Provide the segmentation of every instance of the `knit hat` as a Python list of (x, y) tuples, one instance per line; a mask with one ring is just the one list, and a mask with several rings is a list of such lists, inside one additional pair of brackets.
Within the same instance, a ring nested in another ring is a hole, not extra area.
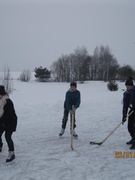
[(77, 87), (77, 83), (75, 82), (71, 82), (70, 84), (70, 88), (72, 86)]
[(130, 77), (126, 80), (125, 85), (128, 86), (126, 85), (130, 86), (133, 86), (133, 79), (134, 78)]
[(0, 85), (0, 95), (5, 95), (6, 94), (5, 89), (3, 85)]

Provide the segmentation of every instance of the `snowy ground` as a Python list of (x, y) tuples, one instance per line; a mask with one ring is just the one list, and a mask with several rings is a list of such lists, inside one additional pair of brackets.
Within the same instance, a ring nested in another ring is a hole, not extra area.
[(88, 144), (91, 141), (101, 142), (121, 121), (122, 106), (121, 102), (123, 94), (124, 84), (119, 82), (119, 90), (115, 92), (109, 92), (105, 82), (86, 82), (83, 84), (78, 84), (78, 88), (81, 93), (81, 105), (77, 112), (76, 118), (77, 120), (77, 126), (76, 131), (79, 135), (79, 139), (74, 139), (74, 151), (71, 150), (70, 145), (69, 122), (68, 122), (66, 131), (62, 138), (58, 137), (61, 127), (61, 122), (63, 114), (63, 102), (65, 97), (65, 93), (69, 87), (69, 83), (41, 83), (33, 81), (26, 83), (15, 80), (14, 83), (15, 92), (10, 96), (14, 103), (17, 115), (18, 115), (18, 127), (13, 136), (15, 147), (16, 158), (14, 163), (8, 166), (5, 162), (8, 152), (7, 145), (3, 136), (4, 145), (3, 150), (0, 154), (0, 180), (78, 180), (134, 180), (135, 178), (135, 169), (134, 171), (135, 158), (115, 158), (116, 152), (129, 153), (134, 154), (125, 143), (127, 141), (131, 139), (127, 131), (127, 123), (119, 127), (101, 146)]

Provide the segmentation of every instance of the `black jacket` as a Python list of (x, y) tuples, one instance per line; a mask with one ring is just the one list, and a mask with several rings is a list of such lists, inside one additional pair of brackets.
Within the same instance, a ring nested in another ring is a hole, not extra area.
[(6, 99), (6, 103), (4, 107), (4, 112), (1, 118), (0, 119), (0, 126), (4, 126), (5, 130), (10, 131), (16, 131), (17, 123), (17, 115), (16, 115), (13, 103), (11, 100), (12, 99), (7, 98), (9, 99)]

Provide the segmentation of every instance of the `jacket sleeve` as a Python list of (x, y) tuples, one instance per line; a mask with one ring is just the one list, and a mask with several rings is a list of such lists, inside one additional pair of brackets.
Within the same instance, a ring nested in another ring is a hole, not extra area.
[(131, 108), (135, 109), (135, 86), (132, 92), (131, 97), (130, 103), (131, 107)]
[(123, 116), (126, 116), (127, 114), (128, 109), (129, 105), (130, 97), (130, 93), (126, 92), (124, 92), (123, 97), (123, 111), (122, 112)]
[(4, 107), (4, 112), (1, 118), (0, 119), (0, 124), (6, 123), (4, 122), (10, 117), (12, 108), (13, 106), (12, 102), (11, 104), (7, 99), (7, 101)]
[(75, 106), (76, 110), (80, 105), (81, 101), (81, 96), (80, 91), (78, 91), (77, 98), (77, 100)]

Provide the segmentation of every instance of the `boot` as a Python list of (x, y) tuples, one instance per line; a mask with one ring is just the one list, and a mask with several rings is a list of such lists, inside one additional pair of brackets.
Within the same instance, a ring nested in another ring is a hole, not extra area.
[(14, 151), (9, 151), (9, 154), (6, 160), (6, 162), (10, 162), (14, 160), (15, 158), (15, 156)]
[(135, 149), (135, 144), (134, 142), (130, 148), (131, 150), (134, 149)]
[(59, 132), (59, 136), (62, 136), (64, 134), (65, 130), (66, 129), (62, 128), (60, 134)]
[(75, 131), (74, 129), (73, 136), (77, 138), (78, 136)]
[[(77, 138), (78, 136), (75, 131), (74, 129), (73, 131), (73, 136)], [(70, 133), (71, 135), (71, 131), (70, 129)]]
[(134, 143), (134, 140), (132, 139), (129, 141), (125, 143), (128, 145), (130, 145)]

